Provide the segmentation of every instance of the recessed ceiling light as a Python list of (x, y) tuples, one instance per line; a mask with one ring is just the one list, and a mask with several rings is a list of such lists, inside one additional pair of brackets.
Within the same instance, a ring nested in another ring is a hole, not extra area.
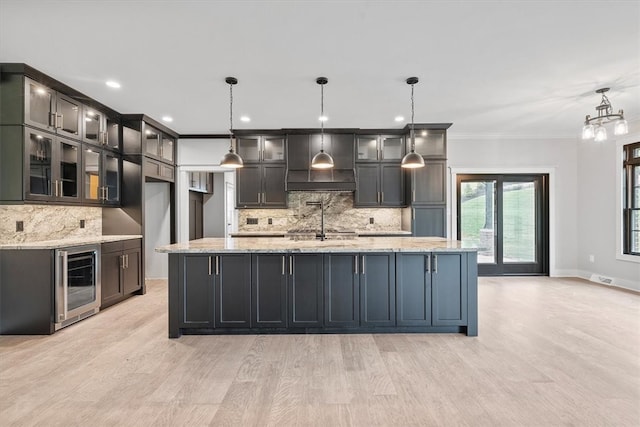
[(120, 83), (117, 82), (112, 80), (108, 80), (107, 82), (106, 80), (106, 85), (112, 88), (116, 88), (116, 89), (121, 87)]
[(173, 118), (169, 116), (163, 116), (162, 119), (163, 121), (168, 122), (172, 122), (173, 120)]
[(320, 121), (324, 122), (328, 120), (328, 117), (326, 116), (320, 116), (319, 118), (319, 122)]
[(249, 122), (251, 121), (250, 117), (246, 116), (241, 116), (240, 119), (242, 122)]
[(395, 119), (396, 122), (401, 122), (405, 120), (406, 119), (402, 116), (396, 116)]
[(39, 95), (44, 95), (48, 92), (42, 88), (37, 88), (36, 91)]

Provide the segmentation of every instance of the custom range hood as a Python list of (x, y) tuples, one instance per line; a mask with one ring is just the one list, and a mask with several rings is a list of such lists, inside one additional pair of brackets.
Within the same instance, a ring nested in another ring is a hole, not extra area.
[(356, 183), (354, 169), (331, 169), (327, 170), (311, 169), (305, 170), (287, 170), (287, 191), (347, 191), (351, 192), (356, 190)]

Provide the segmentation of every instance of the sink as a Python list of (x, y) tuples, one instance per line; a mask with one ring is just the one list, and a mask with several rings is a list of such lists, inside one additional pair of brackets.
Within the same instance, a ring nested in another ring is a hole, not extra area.
[[(310, 229), (293, 229), (286, 232), (290, 236), (290, 240), (309, 240), (320, 239), (318, 230)], [(357, 237), (357, 233), (355, 231), (345, 230), (329, 229), (325, 231), (325, 240), (341, 240), (354, 239)]]

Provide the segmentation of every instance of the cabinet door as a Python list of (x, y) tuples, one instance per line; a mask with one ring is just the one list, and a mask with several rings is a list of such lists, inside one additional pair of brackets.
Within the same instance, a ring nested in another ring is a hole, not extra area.
[(430, 254), (412, 254), (396, 253), (397, 291), (397, 299), (396, 303), (397, 311), (397, 326), (431, 326), (431, 289)]
[(401, 161), (404, 155), (404, 138), (401, 136), (380, 136), (380, 161)]
[(106, 134), (106, 138), (105, 145), (109, 148), (116, 150), (120, 150), (120, 125), (118, 120), (107, 117), (105, 118), (106, 122), (105, 126)]
[(381, 192), (380, 201), (382, 206), (392, 206), (396, 207), (405, 205), (404, 197), (405, 193), (404, 186), (405, 178), (403, 170), (399, 164), (386, 164), (382, 163), (380, 166), (380, 176), (381, 182), (380, 186)]
[(104, 168), (102, 185), (104, 189), (103, 192), (103, 201), (107, 204), (118, 204), (120, 200), (120, 184), (121, 172), (120, 156), (112, 152), (105, 151), (103, 164)]
[(437, 326), (456, 325), (467, 325), (467, 265), (465, 253), (433, 253), (432, 258), (432, 302), (433, 324)]
[(83, 115), (83, 141), (94, 144), (97, 144), (101, 145), (106, 143), (107, 139), (105, 132), (106, 128), (106, 118), (102, 113), (89, 107), (85, 107)]
[(262, 165), (263, 171), (263, 194), (261, 198), (262, 205), (266, 207), (287, 207), (287, 194), (285, 188), (286, 165), (277, 165), (265, 164)]
[(53, 132), (55, 131), (54, 121), (56, 92), (50, 89), (25, 77), (25, 104), (24, 123), (45, 130)]
[[(435, 158), (446, 159), (446, 130), (421, 130), (415, 132), (415, 151), (426, 158)], [(406, 144), (410, 144), (409, 140)]]
[(52, 198), (54, 193), (53, 182), (54, 178), (52, 169), (54, 165), (53, 161), (54, 137), (43, 132), (25, 128), (25, 185), (25, 195), (27, 199), (34, 200), (48, 200)]
[(372, 161), (374, 162), (379, 160), (378, 137), (376, 136), (369, 136), (364, 135), (360, 136), (356, 136), (356, 162), (363, 162)]
[(261, 152), (260, 137), (256, 136), (254, 137), (244, 137), (236, 139), (237, 152), (243, 160), (244, 163), (256, 163), (260, 162), (261, 158)]
[(395, 297), (396, 293), (395, 280), (395, 259), (393, 254), (361, 254), (360, 285), (361, 311), (360, 322), (362, 326), (395, 326), (396, 322), (395, 305), (396, 307)]
[(306, 170), (310, 168), (309, 135), (288, 135), (287, 140), (287, 161), (289, 170)]
[(428, 161), (423, 168), (412, 169), (412, 191), (413, 189), (412, 200), (412, 204), (439, 204), (446, 203), (446, 161)]
[(415, 207), (412, 209), (413, 223), (413, 236), (420, 237), (446, 237), (446, 208), (445, 204), (440, 206), (429, 206)]
[(166, 135), (162, 135), (161, 152), (161, 156), (164, 160), (173, 164), (174, 160), (175, 140), (171, 138)]
[(323, 258), (321, 254), (299, 254), (290, 256), (289, 274), (289, 293), (288, 295), (289, 327), (315, 327), (319, 328), (323, 326)]
[(263, 138), (262, 161), (265, 162), (277, 162), (281, 163), (285, 162), (285, 138), (281, 136), (269, 136)]
[(354, 169), (354, 134), (335, 134), (331, 136), (331, 153), (334, 159), (334, 169)]
[(251, 256), (248, 254), (228, 254), (217, 256), (215, 285), (216, 293), (216, 316), (215, 327), (250, 328), (251, 312), (250, 304), (251, 300)]
[(251, 311), (252, 327), (264, 328), (287, 327), (287, 275), (286, 254), (254, 254), (252, 257), (252, 267), (251, 284), (252, 302)]
[(84, 185), (83, 194), (83, 200), (89, 202), (97, 202), (102, 200), (103, 196), (103, 192), (101, 180), (101, 171), (103, 167), (102, 162), (103, 160), (101, 151), (85, 146), (83, 149), (83, 181)]
[(132, 249), (125, 251), (123, 255), (125, 258), (125, 266), (122, 272), (123, 290), (125, 295), (140, 290), (142, 286), (141, 269), (141, 247), (136, 249)]
[(379, 184), (379, 166), (376, 164), (356, 164), (356, 171), (357, 189), (355, 192), (355, 206), (378, 206), (380, 193)]
[(358, 254), (326, 254), (324, 257), (324, 298), (325, 318), (324, 325), (328, 327), (358, 327), (360, 322), (359, 295), (359, 276), (357, 272), (358, 260)]
[(144, 123), (143, 148), (143, 153), (150, 155), (157, 158), (160, 157), (161, 151), (161, 132), (145, 123)]
[(80, 200), (81, 165), (81, 144), (76, 142), (62, 139), (57, 139), (57, 164), (54, 170), (55, 174), (54, 186), (58, 187), (54, 192), (58, 199), (68, 202), (76, 202)]
[(67, 96), (57, 93), (56, 100), (56, 122), (57, 133), (76, 139), (81, 139), (82, 108), (82, 104)]
[(183, 286), (182, 293), (184, 300), (182, 305), (183, 311), (181, 322), (181, 327), (198, 328), (214, 328), (214, 303), (215, 299), (213, 273), (213, 256), (199, 255), (187, 255), (183, 257)]
[(124, 264), (124, 259), (121, 251), (114, 252), (102, 253), (101, 258), (101, 306), (104, 307), (120, 299), (124, 294), (120, 275), (122, 267)]
[(245, 166), (236, 170), (236, 184), (237, 188), (236, 205), (237, 208), (250, 207), (256, 207), (260, 205), (262, 188), (262, 175), (261, 177), (262, 170), (260, 165), (245, 165)]

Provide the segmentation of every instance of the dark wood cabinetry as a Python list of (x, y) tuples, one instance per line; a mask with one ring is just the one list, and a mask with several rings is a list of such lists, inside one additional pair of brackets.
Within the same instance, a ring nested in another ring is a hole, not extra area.
[(357, 254), (326, 254), (324, 257), (324, 288), (325, 326), (330, 327), (357, 327), (360, 323), (360, 276), (358, 273), (358, 265), (359, 263)]
[(396, 300), (395, 255), (392, 254), (360, 253), (361, 268), (359, 269), (360, 279), (360, 295), (361, 299), (360, 318), (360, 325), (365, 327), (390, 326), (396, 326)]
[(251, 326), (257, 328), (287, 328), (287, 283), (288, 279), (287, 268), (287, 254), (252, 254), (251, 273)]
[(189, 190), (209, 194), (213, 194), (213, 173), (207, 172), (189, 172)]
[(181, 327), (196, 328), (214, 328), (215, 291), (214, 282), (214, 256), (210, 255), (190, 255), (184, 257), (181, 267), (181, 277), (184, 277), (182, 292), (183, 299), (182, 303), (184, 308), (183, 314), (180, 320)]
[(356, 163), (356, 170), (357, 188), (354, 198), (354, 205), (357, 207), (374, 207), (378, 206), (391, 207), (398, 207), (405, 206), (405, 173), (399, 164), (371, 163)]
[(432, 315), (433, 325), (439, 326), (454, 325), (463, 325), (467, 323), (467, 287), (468, 283), (467, 276), (467, 255), (464, 253), (433, 253), (432, 256), (431, 276), (432, 280)]
[(258, 207), (281, 208), (286, 208), (287, 202), (285, 187), (286, 165), (282, 164), (248, 164), (236, 171), (236, 204), (238, 208), (251, 208)]
[(103, 243), (101, 249), (101, 308), (105, 308), (122, 300), (142, 288), (142, 256), (141, 239), (131, 239), (131, 240)]
[(288, 293), (289, 301), (288, 305), (289, 309), (289, 327), (304, 327), (319, 328), (323, 326), (323, 256), (320, 254), (291, 254), (289, 257), (289, 274)]
[(249, 328), (251, 324), (251, 254), (222, 254), (215, 257), (215, 306), (215, 328)]
[(121, 156), (111, 151), (88, 146), (84, 146), (82, 155), (83, 175), (83, 180), (82, 199), (86, 204), (97, 203), (108, 205), (118, 205), (120, 201), (121, 165)]
[(244, 136), (236, 138), (237, 151), (242, 158), (244, 163), (268, 163), (272, 162), (279, 163), (285, 163), (286, 145), (286, 138), (281, 135), (269, 135), (267, 136)]

